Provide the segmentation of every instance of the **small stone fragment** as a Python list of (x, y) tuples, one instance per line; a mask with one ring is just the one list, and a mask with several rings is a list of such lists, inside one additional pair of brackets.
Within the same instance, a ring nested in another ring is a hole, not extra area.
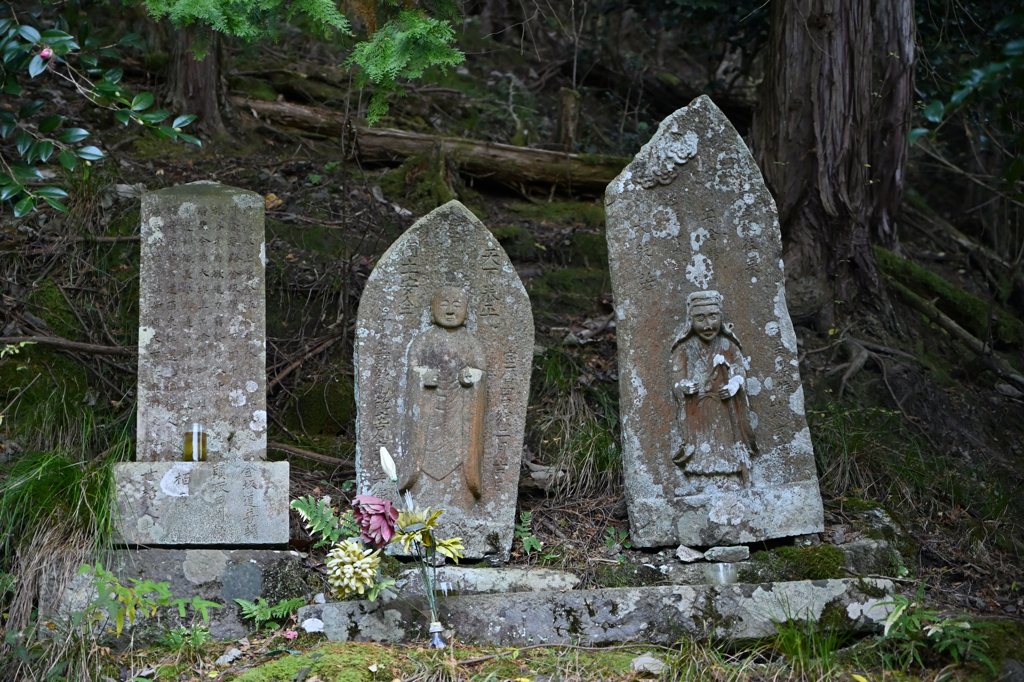
[(1002, 395), (1009, 398), (1018, 399), (1024, 398), (1024, 393), (1010, 385), (1006, 383), (997, 383), (995, 386), (996, 391)]
[(321, 604), (326, 603), (326, 599), (325, 594), (321, 592), (316, 594), (313, 599), (314, 603)]
[(324, 624), (322, 620), (315, 618), (310, 618), (305, 620), (301, 623), (301, 627), (308, 633), (319, 632), (324, 632)]
[(713, 547), (704, 553), (704, 557), (707, 561), (725, 563), (732, 563), (749, 560), (749, 548), (745, 546), (733, 546), (731, 547)]
[(664, 662), (650, 654), (644, 654), (631, 660), (631, 671), (639, 673), (645, 673), (653, 675), (659, 675), (665, 667)]
[(232, 664), (236, 660), (242, 656), (242, 652), (237, 648), (233, 648), (230, 649), (223, 655), (216, 660), (215, 664), (218, 666), (227, 666)]
[(680, 545), (676, 551), (676, 555), (679, 560), (685, 563), (690, 563), (704, 558), (704, 554), (696, 550), (690, 548), (684, 545)]

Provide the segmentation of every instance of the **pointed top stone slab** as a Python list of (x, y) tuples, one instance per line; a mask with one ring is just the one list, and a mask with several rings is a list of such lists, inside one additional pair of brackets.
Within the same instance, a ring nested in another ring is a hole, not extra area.
[(797, 339), (786, 305), (781, 239), (775, 204), (748, 149), (726, 117), (705, 95), (663, 120), (657, 133), (606, 190), (607, 238), (616, 308), (624, 469), (633, 543), (641, 547), (733, 545), (822, 531), (823, 514), (798, 367)]
[(468, 557), (507, 557), (512, 539), (534, 339), (534, 330), (529, 298), (507, 255), (487, 228), (463, 204), (452, 200), (416, 222), (383, 254), (367, 282), (358, 310), (355, 353), (357, 416), (357, 478), (359, 491), (400, 503), (397, 489), (380, 467), (378, 450), (385, 446), (395, 459), (400, 488), (411, 493), (416, 506), (446, 510), (440, 519), (440, 537), (461, 537)]

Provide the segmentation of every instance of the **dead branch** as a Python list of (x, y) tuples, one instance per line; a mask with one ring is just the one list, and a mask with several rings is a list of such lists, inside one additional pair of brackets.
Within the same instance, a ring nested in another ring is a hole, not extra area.
[(306, 353), (301, 357), (290, 364), (284, 369), (272, 380), (267, 385), (266, 389), (268, 393), (274, 387), (309, 358), (329, 348), (342, 338), (341, 333), (326, 340)]
[(36, 343), (36, 344), (53, 346), (60, 349), (76, 352), (99, 355), (137, 355), (137, 349), (128, 347), (105, 346), (71, 341), (57, 336), (17, 336), (13, 337), (0, 337), (0, 343), (5, 344)]
[(338, 137), (354, 135), (359, 157), (364, 161), (393, 161), (421, 154), (429, 154), (437, 143), (446, 156), (457, 160), (462, 170), (475, 175), (513, 183), (521, 182), (551, 184), (600, 193), (630, 160), (612, 156), (586, 156), (455, 137), (445, 137), (387, 128), (374, 128), (352, 125), (343, 114), (326, 109), (309, 107), (286, 102), (273, 102), (233, 97), (232, 102), (237, 108), (282, 125), (317, 134)]
[(292, 446), (275, 442), (267, 442), (267, 450), (275, 450), (284, 452), (307, 459), (336, 466), (345, 470), (351, 470), (354, 474), (354, 468), (349, 461), (313, 452)]

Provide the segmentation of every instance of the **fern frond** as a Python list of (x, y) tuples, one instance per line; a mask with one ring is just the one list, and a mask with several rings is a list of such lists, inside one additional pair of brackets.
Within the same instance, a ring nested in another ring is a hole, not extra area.
[(342, 539), (358, 536), (359, 532), (351, 510), (347, 510), (339, 519), (336, 515), (333, 508), (323, 500), (317, 500), (310, 495), (293, 501), (290, 506), (298, 512), (306, 522), (306, 528), (313, 534), (318, 534), (322, 537), (314, 546), (314, 548), (329, 544), (333, 544)]

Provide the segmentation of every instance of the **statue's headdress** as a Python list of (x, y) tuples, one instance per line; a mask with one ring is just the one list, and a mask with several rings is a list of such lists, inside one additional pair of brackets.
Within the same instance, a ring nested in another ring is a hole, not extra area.
[[(724, 299), (718, 291), (711, 290), (693, 292), (687, 296), (687, 308), (685, 321), (677, 334), (673, 344), (673, 348), (687, 339), (693, 334), (692, 314), (694, 309), (705, 306), (716, 306), (721, 308)], [(734, 325), (723, 320), (720, 333), (731, 339), (742, 351), (742, 347), (734, 333)]]

